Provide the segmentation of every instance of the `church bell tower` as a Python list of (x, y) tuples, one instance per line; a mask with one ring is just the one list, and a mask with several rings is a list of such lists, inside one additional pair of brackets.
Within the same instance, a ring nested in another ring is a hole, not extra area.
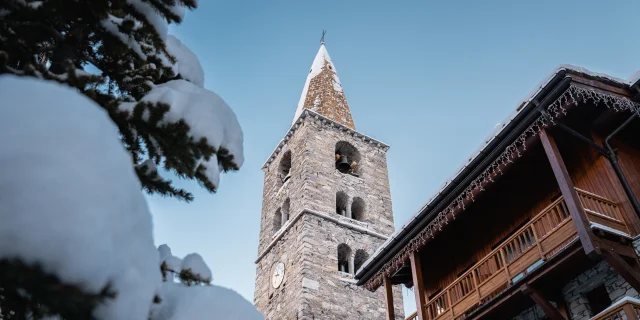
[[(323, 41), (308, 75), (290, 128), (262, 168), (265, 174), (258, 256), (256, 263), (256, 277), (254, 303), (267, 320), (312, 319), (386, 319), (384, 291), (370, 292), (355, 284), (354, 273), (394, 231), (391, 199), (386, 158), (388, 146), (357, 131), (339, 78)], [(396, 320), (404, 319), (401, 290), (398, 286), (394, 291)]]

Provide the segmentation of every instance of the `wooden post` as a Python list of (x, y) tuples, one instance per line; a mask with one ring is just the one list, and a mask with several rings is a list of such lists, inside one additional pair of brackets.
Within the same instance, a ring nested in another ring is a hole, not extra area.
[(415, 298), (417, 310), (419, 320), (426, 320), (425, 312), (426, 300), (423, 278), (421, 261), (418, 253), (415, 251), (410, 253), (410, 260), (412, 276), (413, 281)]
[(609, 250), (602, 250), (601, 253), (605, 261), (628, 283), (638, 292), (640, 289), (640, 275), (619, 255), (615, 251)]
[(587, 255), (592, 258), (597, 258), (599, 251), (595, 243), (593, 233), (591, 229), (582, 205), (581, 204), (578, 195), (558, 148), (554, 138), (544, 129), (540, 133), (540, 138), (544, 149), (566, 204), (567, 208), (575, 226), (581, 243), (584, 250)]
[(395, 314), (393, 298), (393, 294), (392, 285), (390, 280), (388, 276), (384, 275), (383, 281), (384, 285), (385, 292), (386, 318), (388, 320), (395, 320)]
[(539, 238), (536, 231), (535, 224), (534, 222), (531, 226), (531, 229), (533, 233), (533, 236), (535, 240), (535, 245), (537, 248), (539, 253), (542, 260), (545, 260), (545, 256), (542, 250), (542, 248), (539, 242)]
[(548, 316), (550, 320), (567, 320), (537, 289), (529, 284), (524, 284), (522, 291), (530, 297), (544, 312)]
[(638, 316), (638, 315), (635, 310), (633, 305), (628, 303), (627, 303), (623, 306), (623, 310), (626, 317), (626, 319), (635, 319), (633, 318)]

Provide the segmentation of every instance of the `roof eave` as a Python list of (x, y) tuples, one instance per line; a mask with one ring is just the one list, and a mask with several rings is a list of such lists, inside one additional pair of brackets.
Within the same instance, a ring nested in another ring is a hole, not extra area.
[(592, 72), (586, 69), (570, 65), (561, 65), (529, 98), (521, 103), (513, 114), (508, 117), (508, 123), (483, 146), (472, 158), (467, 164), (462, 166), (450, 180), (427, 203), (400, 229), (394, 233), (356, 273), (357, 284), (362, 285), (369, 280), (389, 257), (394, 255), (413, 238), (416, 229), (428, 223), (438, 211), (433, 209), (442, 205), (442, 200), (450, 197), (453, 190), (459, 186), (461, 180), (465, 180), (468, 176), (478, 165), (484, 161), (489, 154), (495, 151), (495, 149), (506, 136), (511, 135), (513, 131), (528, 114), (532, 112), (547, 95), (553, 92), (556, 88), (567, 75), (567, 73), (590, 78), (622, 88), (627, 88), (640, 84), (640, 79), (634, 84), (604, 74)]
[[(560, 67), (556, 72), (542, 87), (527, 100), (522, 103), (525, 105), (519, 105), (515, 113), (509, 116), (510, 121), (504, 125), (503, 129), (490, 139), (486, 146), (477, 152), (475, 158), (470, 162), (457, 170), (454, 178), (449, 180), (437, 194), (421, 208), (413, 218), (396, 232), (387, 240), (388, 246), (380, 251), (371, 259), (370, 263), (362, 266), (356, 274), (357, 284), (361, 285), (370, 279), (381, 266), (388, 257), (393, 255), (413, 238), (413, 232), (405, 230), (415, 229), (420, 224), (428, 224), (438, 210), (433, 210), (446, 202), (445, 199), (450, 197), (453, 190), (460, 185), (477, 166), (484, 161), (489, 154), (495, 149), (506, 136), (512, 133), (514, 128), (534, 109), (539, 101), (556, 87), (566, 75), (566, 68)], [(409, 233), (402, 235), (405, 231)]]

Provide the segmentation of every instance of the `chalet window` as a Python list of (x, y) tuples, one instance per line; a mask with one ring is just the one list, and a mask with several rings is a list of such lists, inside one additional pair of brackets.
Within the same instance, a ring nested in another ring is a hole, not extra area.
[(361, 174), (360, 166), (361, 160), (361, 156), (358, 150), (354, 146), (347, 142), (343, 141), (339, 141), (336, 145), (335, 150), (335, 166), (338, 171), (342, 173), (358, 176)]
[(364, 218), (365, 204), (364, 202), (361, 198), (357, 197), (353, 199), (351, 207), (351, 217), (356, 220), (362, 221)]
[(338, 245), (337, 252), (338, 250), (338, 270), (342, 272), (349, 273), (353, 273), (354, 264), (352, 263), (354, 262), (351, 248), (347, 245), (343, 243), (343, 244)]
[(291, 151), (288, 151), (284, 153), (279, 165), (278, 170), (278, 176), (281, 183), (283, 183), (287, 181), (291, 176), (291, 168), (292, 164), (291, 155)]
[(592, 315), (596, 315), (608, 307), (612, 304), (612, 302), (606, 289), (604, 285), (602, 284), (591, 291), (585, 294), (585, 296), (588, 300)]
[(340, 191), (336, 193), (336, 212), (338, 215), (347, 216), (348, 201), (348, 197), (346, 193), (342, 191)]

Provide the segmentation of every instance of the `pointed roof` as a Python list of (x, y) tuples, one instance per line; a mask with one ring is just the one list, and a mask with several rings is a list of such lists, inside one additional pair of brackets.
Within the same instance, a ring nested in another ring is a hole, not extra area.
[(330, 119), (355, 130), (355, 126), (352, 117), (342, 86), (338, 77), (336, 69), (331, 60), (323, 42), (314, 60), (303, 89), (296, 111), (293, 121), (294, 123), (306, 108), (318, 113)]

